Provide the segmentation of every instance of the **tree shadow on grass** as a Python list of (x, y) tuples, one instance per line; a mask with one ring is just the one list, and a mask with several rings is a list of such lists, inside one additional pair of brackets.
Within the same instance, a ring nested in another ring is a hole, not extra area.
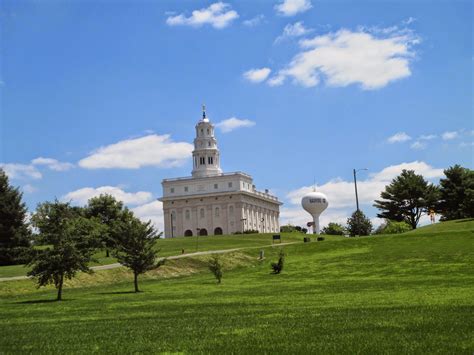
[(101, 292), (96, 294), (101, 295), (114, 295), (127, 294), (144, 293), (144, 291), (134, 292), (136, 291), (115, 291), (111, 292)]
[(45, 300), (33, 300), (14, 302), (17, 304), (36, 304), (49, 303), (53, 303), (57, 302), (60, 303), (70, 301), (72, 301), (72, 299), (64, 299), (59, 301), (55, 299), (47, 299)]
[(469, 219), (465, 219), (454, 222), (456, 223), (462, 223), (474, 221), (474, 218), (467, 218)]

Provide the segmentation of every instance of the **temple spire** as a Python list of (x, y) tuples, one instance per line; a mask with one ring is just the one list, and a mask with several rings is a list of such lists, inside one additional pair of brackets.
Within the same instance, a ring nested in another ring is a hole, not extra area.
[(204, 103), (202, 106), (202, 119), (206, 119), (206, 107)]

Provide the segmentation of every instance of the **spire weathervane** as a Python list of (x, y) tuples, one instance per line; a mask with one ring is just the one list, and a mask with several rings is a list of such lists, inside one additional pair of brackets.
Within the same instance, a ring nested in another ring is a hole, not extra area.
[(205, 119), (206, 117), (206, 108), (204, 103), (202, 106), (202, 118)]

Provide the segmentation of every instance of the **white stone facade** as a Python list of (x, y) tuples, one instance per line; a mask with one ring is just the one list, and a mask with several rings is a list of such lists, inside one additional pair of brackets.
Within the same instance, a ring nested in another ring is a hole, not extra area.
[(168, 179), (162, 180), (163, 197), (159, 199), (163, 202), (165, 233), (165, 238), (196, 235), (211, 235), (230, 234), (252, 229), (261, 232), (272, 233), (279, 232), (279, 208), (281, 204), (276, 197), (271, 195), (268, 191), (262, 192), (256, 190), (251, 176), (242, 172), (222, 173), (220, 166), (220, 156), (214, 133), (214, 127), (207, 118), (203, 110), (203, 117), (196, 126), (196, 138), (194, 142), (195, 148), (193, 152), (193, 169), (191, 177)]

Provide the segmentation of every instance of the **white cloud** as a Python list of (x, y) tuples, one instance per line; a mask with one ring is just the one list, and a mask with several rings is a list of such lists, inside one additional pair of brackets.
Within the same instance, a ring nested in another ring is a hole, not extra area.
[(23, 186), (22, 185), (22, 190), (26, 193), (33, 193), (37, 191), (38, 189), (32, 185), (31, 184), (27, 184)]
[(154, 134), (143, 137), (125, 140), (106, 146), (100, 148), (93, 152), (87, 157), (79, 161), (79, 166), (89, 169), (110, 168), (114, 168), (137, 169), (146, 166), (169, 167), (180, 166), (190, 157), (193, 149), (192, 145), (186, 142), (173, 142), (168, 135), (158, 135)]
[[(437, 169), (422, 161), (415, 161), (408, 163), (403, 163), (387, 167), (376, 173), (369, 174), (368, 178), (364, 180), (359, 176), (357, 184), (358, 188), (359, 202), (362, 204), (372, 204), (374, 200), (380, 198), (380, 192), (384, 190), (385, 186), (390, 183), (392, 179), (399, 175), (403, 169), (416, 171), (414, 172), (422, 175), (427, 179), (439, 178), (443, 176), (443, 169)], [(326, 194), (329, 201), (329, 208), (344, 208), (353, 207), (355, 203), (354, 190), (354, 185), (353, 181), (347, 181), (340, 178), (335, 178), (317, 188), (317, 190)], [(292, 204), (300, 204), (301, 199), (304, 195), (312, 190), (314, 186), (305, 186), (287, 193), (287, 197)]]
[(247, 71), (242, 75), (249, 81), (255, 83), (259, 83), (267, 79), (271, 71), (271, 69), (264, 67), (265, 68), (257, 69), (252, 69)]
[(38, 157), (30, 162), (34, 165), (44, 165), (48, 167), (50, 169), (56, 171), (65, 171), (70, 169), (75, 166), (71, 163), (65, 162), (61, 162), (55, 159), (49, 158)]
[(107, 194), (111, 195), (117, 199), (125, 204), (136, 205), (145, 203), (149, 202), (152, 198), (152, 194), (150, 192), (140, 191), (132, 193), (133, 192), (126, 192), (119, 187), (109, 186), (102, 186), (96, 188), (88, 187), (82, 188), (68, 193), (61, 198), (64, 201), (71, 201), (74, 203), (81, 205), (85, 205), (90, 198), (98, 196), (102, 194)]
[(410, 145), (410, 148), (413, 149), (418, 150), (422, 150), (426, 148), (426, 143), (420, 141), (416, 141)]
[(262, 14), (259, 15), (254, 17), (250, 19), (246, 20), (243, 21), (243, 25), (249, 27), (254, 27), (260, 24), (264, 20), (265, 16)]
[(227, 133), (232, 131), (238, 128), (248, 127), (252, 127), (256, 124), (255, 122), (247, 119), (240, 119), (233, 117), (230, 118), (222, 121), (216, 124), (215, 126), (219, 128), (222, 132)]
[(279, 14), (285, 16), (293, 16), (299, 13), (305, 12), (305, 11), (309, 10), (312, 6), (310, 1), (308, 0), (283, 0), (282, 2), (276, 5), (275, 4), (275, 9), (278, 13)]
[(236, 11), (232, 10), (230, 5), (222, 2), (217, 2), (212, 4), (208, 7), (193, 11), (191, 16), (187, 17), (183, 14), (167, 17), (166, 23), (171, 26), (182, 25), (186, 25), (195, 27), (199, 27), (208, 24), (217, 29), (221, 29), (227, 27), (231, 22), (239, 17), (238, 13)]
[(36, 169), (36, 167), (29, 165), (13, 163), (0, 163), (0, 168), (3, 169), (10, 179), (42, 179), (42, 173)]
[(304, 27), (303, 22), (297, 22), (293, 24), (287, 24), (284, 29), (282, 34), (276, 38), (275, 43), (281, 42), (282, 41), (288, 38), (293, 38), (302, 36), (307, 34), (313, 31), (312, 29), (306, 28)]
[(409, 135), (404, 132), (399, 132), (395, 134), (387, 139), (388, 143), (392, 143), (391, 144), (395, 143), (404, 142), (412, 139)]
[(429, 140), (436, 139), (437, 137), (437, 135), (431, 134), (427, 135), (422, 135), (417, 139), (424, 140)]
[(267, 81), (267, 84), (272, 87), (279, 86), (283, 84), (285, 80), (285, 76), (283, 75), (277, 75), (271, 78)]
[(454, 139), (458, 137), (458, 132), (456, 131), (446, 131), (448, 132), (444, 132), (441, 137), (442, 137), (443, 140), (450, 140)]
[(363, 89), (370, 90), (382, 88), (391, 82), (411, 75), (410, 65), (415, 53), (410, 49), (420, 41), (408, 30), (395, 32), (391, 31), (374, 33), (360, 29), (355, 32), (341, 28), (338, 32), (317, 36), (311, 39), (301, 40), (300, 45), (303, 51), (297, 54), (287, 66), (278, 72), (277, 77), (291, 77), (294, 83), (307, 87), (315, 87), (324, 78), (327, 85), (335, 87), (343, 87), (353, 84), (359, 84)]
[(159, 231), (164, 231), (164, 222), (162, 202), (158, 201), (153, 201), (146, 204), (138, 206), (132, 209), (132, 212), (139, 218), (143, 221), (147, 222), (147, 221), (151, 220), (155, 227)]

